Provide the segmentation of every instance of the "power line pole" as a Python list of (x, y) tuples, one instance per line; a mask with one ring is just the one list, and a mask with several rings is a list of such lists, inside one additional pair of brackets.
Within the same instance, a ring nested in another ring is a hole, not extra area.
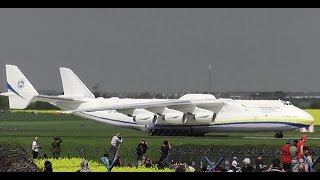
[(208, 90), (211, 95), (212, 91), (212, 67), (209, 63), (209, 82), (208, 87), (209, 89)]

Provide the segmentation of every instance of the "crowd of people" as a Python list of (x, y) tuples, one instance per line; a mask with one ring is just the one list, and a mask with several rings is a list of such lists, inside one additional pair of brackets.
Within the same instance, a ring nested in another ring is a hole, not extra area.
[[(52, 157), (56, 159), (58, 159), (60, 155), (61, 151), (61, 145), (62, 141), (63, 141), (61, 137), (59, 137), (55, 136), (54, 138), (53, 136), (53, 142), (52, 140), (51, 147)], [(42, 147), (39, 142), (39, 138), (37, 137), (35, 137), (32, 143), (31, 149), (32, 149), (33, 160), (34, 159), (38, 159), (40, 150)], [(47, 154), (44, 154), (45, 157), (47, 157)]]
[[(281, 154), (280, 158), (275, 158), (272, 160), (272, 164), (267, 165), (265, 161), (264, 153), (259, 153), (257, 157), (253, 161), (247, 157), (242, 160), (242, 163), (237, 157), (233, 157), (232, 162), (229, 167), (225, 166), (221, 163), (216, 165), (213, 162), (209, 164), (205, 164), (201, 162), (198, 167), (194, 161), (187, 163), (174, 161), (174, 160), (169, 161), (168, 157), (172, 148), (170, 142), (165, 139), (159, 149), (160, 156), (159, 160), (150, 160), (147, 155), (149, 147), (146, 140), (142, 139), (135, 149), (137, 166), (154, 167), (161, 169), (170, 168), (177, 172), (310, 172), (315, 171), (316, 168), (311, 167), (314, 160), (313, 154), (311, 150), (306, 144), (308, 140), (308, 136), (304, 135), (298, 140), (287, 140), (284, 145), (281, 146)], [(100, 159), (102, 163), (106, 166), (107, 172), (112, 171), (112, 168), (116, 166), (123, 166), (119, 153), (120, 145), (124, 142), (121, 133), (117, 133), (111, 138), (110, 147), (106, 149), (106, 151)], [(62, 142), (62, 138), (54, 137), (52, 144), (52, 157), (58, 159), (61, 152), (60, 145)], [(32, 143), (33, 159), (39, 158), (38, 157), (41, 146), (38, 142), (39, 138), (35, 137)], [(89, 168), (88, 161), (81, 162), (81, 170), (78, 172), (92, 172)], [(52, 163), (46, 161), (45, 167), (49, 167), (44, 170), (47, 172), (52, 172)], [(130, 163), (128, 166), (132, 166)]]
[[(284, 145), (281, 146), (281, 153), (280, 158), (273, 157), (272, 164), (266, 165), (263, 153), (259, 153), (258, 157), (256, 158), (254, 163), (248, 158), (244, 158), (242, 162), (244, 166), (240, 167), (240, 163), (237, 157), (234, 157), (230, 167), (227, 169), (221, 167), (223, 166), (218, 166), (215, 170), (215, 172), (219, 172), (223, 171), (228, 172), (319, 172), (319, 166), (311, 167), (315, 159), (312, 152), (308, 146), (306, 146), (307, 141), (309, 136), (303, 135), (299, 141), (294, 139), (292, 143), (291, 140), (287, 140)], [(207, 171), (211, 168), (207, 166), (208, 167), (202, 167), (201, 172)]]

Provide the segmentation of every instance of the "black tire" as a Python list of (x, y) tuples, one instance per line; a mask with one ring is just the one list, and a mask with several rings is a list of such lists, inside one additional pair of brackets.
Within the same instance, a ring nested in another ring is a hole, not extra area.
[(282, 134), (278, 133), (280, 134), (275, 134), (275, 138), (283, 138), (283, 134), (281, 133)]

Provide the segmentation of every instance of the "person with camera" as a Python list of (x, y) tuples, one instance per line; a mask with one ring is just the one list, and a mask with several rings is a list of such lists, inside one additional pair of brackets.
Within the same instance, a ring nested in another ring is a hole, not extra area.
[(58, 159), (60, 155), (61, 151), (60, 145), (62, 142), (62, 138), (55, 136), (52, 143), (51, 142), (52, 148), (52, 150), (51, 148), (53, 158)]
[(41, 148), (40, 144), (38, 142), (38, 137), (35, 137), (33, 142), (32, 143), (32, 147), (33, 159), (37, 159), (39, 155), (39, 151)]
[(111, 171), (113, 167), (120, 164), (119, 159), (119, 153), (118, 155), (119, 151), (120, 145), (123, 141), (123, 139), (121, 133), (116, 133), (115, 137), (114, 135), (111, 141), (111, 147), (109, 149), (109, 159), (111, 162), (109, 163), (110, 165), (108, 169), (108, 171)]
[(144, 140), (146, 139), (142, 139), (141, 142), (142, 143), (139, 143), (136, 149), (137, 158), (138, 166), (143, 166), (141, 165), (145, 164), (145, 156), (146, 152), (149, 148), (146, 141)]
[(164, 140), (163, 144), (160, 148), (160, 150), (161, 156), (159, 161), (163, 163), (164, 163), (165, 167), (168, 167), (168, 163), (167, 161), (169, 153), (170, 148), (171, 150), (171, 145), (169, 141), (165, 140)]

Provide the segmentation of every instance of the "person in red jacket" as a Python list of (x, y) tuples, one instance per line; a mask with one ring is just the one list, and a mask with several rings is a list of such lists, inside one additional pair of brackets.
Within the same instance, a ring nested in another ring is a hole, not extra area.
[(303, 157), (304, 153), (303, 148), (304, 147), (306, 142), (307, 142), (308, 137), (307, 135), (303, 135), (297, 145), (298, 151), (298, 155), (297, 155), (299, 162), (302, 161), (303, 161)]
[(305, 154), (304, 150), (303, 150), (308, 139), (308, 136), (306, 135), (302, 135), (304, 136), (301, 136), (300, 140), (297, 145), (298, 150), (297, 159), (298, 157), (298, 161), (300, 164), (298, 165), (302, 165), (300, 166), (304, 165), (306, 170), (308, 167), (307, 163), (305, 163), (303, 157)]
[(290, 153), (290, 149), (291, 145), (290, 144), (290, 140), (287, 140), (285, 146), (284, 144), (281, 148), (281, 162), (283, 166), (283, 168), (286, 172), (290, 172), (291, 170), (291, 164), (292, 158)]

